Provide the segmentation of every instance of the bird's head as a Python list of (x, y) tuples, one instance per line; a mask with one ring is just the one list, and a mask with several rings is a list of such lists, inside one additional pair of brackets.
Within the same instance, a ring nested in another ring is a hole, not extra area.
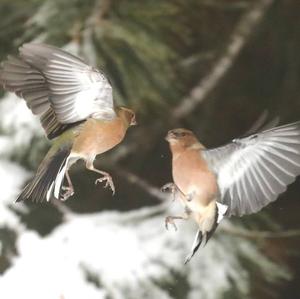
[(128, 108), (124, 107), (119, 107), (118, 110), (118, 114), (124, 121), (128, 127), (131, 126), (135, 125), (137, 124), (136, 120), (135, 113), (134, 111)]
[(180, 128), (176, 129), (170, 130), (165, 138), (169, 143), (171, 147), (180, 147), (187, 148), (195, 146), (196, 147), (203, 148), (203, 146), (201, 145), (192, 131), (183, 128)]

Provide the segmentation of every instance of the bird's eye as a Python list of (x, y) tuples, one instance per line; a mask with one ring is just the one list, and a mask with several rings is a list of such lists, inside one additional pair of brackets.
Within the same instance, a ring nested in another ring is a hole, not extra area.
[(176, 132), (175, 135), (178, 139), (179, 138), (186, 136), (186, 133), (184, 132)]

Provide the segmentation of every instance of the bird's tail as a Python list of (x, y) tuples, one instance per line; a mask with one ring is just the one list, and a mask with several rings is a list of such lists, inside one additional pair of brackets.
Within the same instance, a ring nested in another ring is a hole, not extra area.
[(213, 213), (211, 213), (211, 216), (206, 218), (206, 220), (200, 226), (196, 234), (190, 253), (186, 258), (185, 260), (185, 264), (188, 263), (197, 251), (201, 245), (204, 247), (214, 233), (218, 225), (223, 218), (227, 210), (227, 206), (224, 205), (217, 202), (214, 205)]
[(23, 190), (19, 195), (16, 201), (17, 202), (24, 200), (31, 200), (35, 202), (41, 202), (45, 200), (49, 201), (50, 199), (55, 198), (59, 199), (60, 193), (66, 170), (68, 159), (70, 152), (71, 147), (69, 146), (56, 150), (50, 149), (48, 153), (44, 159), (41, 163), (35, 175), (31, 181), (27, 184)]

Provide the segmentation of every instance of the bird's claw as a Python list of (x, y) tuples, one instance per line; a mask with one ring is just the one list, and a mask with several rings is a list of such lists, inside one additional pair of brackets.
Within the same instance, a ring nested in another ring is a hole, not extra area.
[(61, 197), (60, 199), (63, 201), (65, 201), (70, 197), (74, 195), (74, 189), (70, 187), (64, 186), (62, 186), (62, 189), (64, 192)]
[(176, 198), (175, 193), (176, 195), (177, 188), (175, 184), (173, 183), (168, 183), (164, 185), (163, 185), (160, 190), (163, 192), (169, 192), (173, 195), (172, 200), (174, 202)]
[(105, 188), (109, 187), (112, 191), (112, 195), (116, 194), (115, 193), (115, 188), (112, 178), (109, 174), (104, 175), (103, 177), (96, 179), (95, 184), (102, 183), (100, 182), (105, 182), (104, 188)]
[(161, 187), (161, 191), (164, 192), (173, 192), (171, 193), (175, 192), (176, 188), (175, 184), (173, 183), (168, 183), (166, 184)]
[(165, 219), (165, 227), (167, 231), (169, 228), (169, 224), (171, 224), (174, 228), (175, 232), (176, 231), (178, 230), (173, 217), (171, 216), (167, 216)]

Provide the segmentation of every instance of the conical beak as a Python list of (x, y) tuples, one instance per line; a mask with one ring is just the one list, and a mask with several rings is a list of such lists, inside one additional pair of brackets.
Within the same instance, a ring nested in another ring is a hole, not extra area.
[(172, 131), (171, 129), (169, 132), (168, 130), (167, 136), (166, 134), (165, 140), (169, 142), (172, 140), (170, 139), (174, 139), (175, 135)]
[(131, 120), (130, 126), (134, 126), (138, 124), (135, 118)]

